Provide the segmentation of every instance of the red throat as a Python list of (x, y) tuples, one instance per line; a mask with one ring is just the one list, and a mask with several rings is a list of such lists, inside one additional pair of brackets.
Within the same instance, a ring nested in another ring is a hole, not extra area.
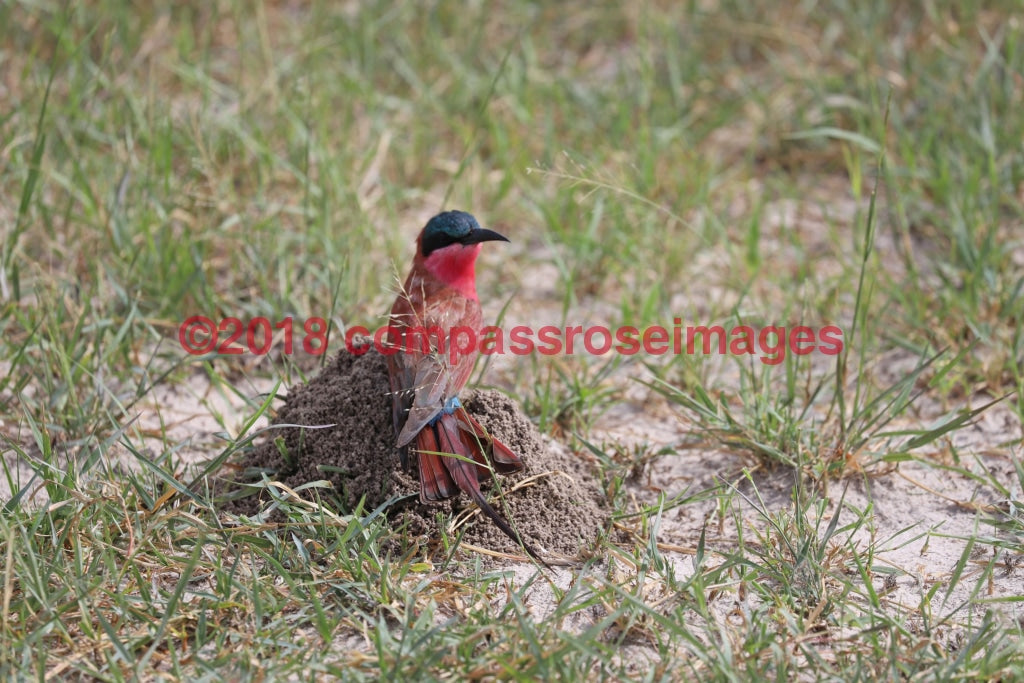
[(475, 286), (475, 261), (481, 249), (481, 244), (464, 245), (460, 244), (454, 244), (443, 248), (434, 250), (424, 261), (424, 265), (428, 271), (444, 284), (457, 290), (465, 297), (476, 300), (477, 296)]

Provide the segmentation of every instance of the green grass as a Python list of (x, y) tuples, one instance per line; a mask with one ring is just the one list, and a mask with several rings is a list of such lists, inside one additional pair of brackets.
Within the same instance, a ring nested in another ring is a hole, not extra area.
[[(51, 4), (14, 1), (0, 7), (0, 476), (14, 493), (0, 513), (0, 672), (13, 677), (238, 679), (244, 677), (588, 679), (1014, 679), (1024, 670), (1018, 600), (989, 598), (983, 587), (1012, 572), (1024, 548), (1020, 419), (1024, 419), (1024, 156), (1024, 31), (1016, 3), (761, 2), (649, 3), (634, 7), (513, 3), (422, 8), (415, 3), (177, 3), (170, 9), (142, 9), (112, 0)], [(176, 328), (189, 315), (329, 319), (333, 354), (347, 325), (381, 323), (422, 220), (443, 207), (464, 208), (512, 237), (512, 248), (485, 255), (479, 278), (486, 315), (520, 319), (535, 310), (566, 324), (721, 324), (840, 325), (847, 345), (840, 357), (789, 356), (778, 366), (747, 357), (528, 358), (508, 373), (486, 375), (514, 395), (542, 429), (599, 462), (617, 525), (588, 561), (555, 584), (546, 573), (525, 581), (466, 554), (431, 559), (386, 525), (386, 510), (333, 510), (315, 486), (292, 492), (267, 483), (286, 522), (244, 518), (217, 509), (195, 457), (218, 466), (248, 446), (273, 393), (314, 374), (324, 357), (275, 354), (196, 358), (181, 351)], [(884, 577), (899, 575), (877, 556), (899, 540), (875, 538), (871, 510), (825, 504), (852, 479), (888, 477), (904, 462), (922, 463), (968, 479), (1003, 504), (978, 504), (977, 528), (945, 580), (925, 587), (916, 606), (886, 600)], [(656, 466), (698, 446), (744, 457), (745, 472), (722, 471), (720, 485), (696, 492), (674, 483), (661, 501), (638, 485)], [(598, 431), (638, 387), (690, 435), (679, 443), (630, 444)], [(706, 533), (665, 544), (658, 531), (672, 511), (711, 500), (734, 537)], [(953, 440), (999, 400), (1009, 423), (998, 441), (967, 449)], [(184, 393), (215, 426), (193, 427), (150, 405), (165, 389)], [(790, 473), (794, 494), (780, 502), (757, 497), (769, 471)], [(1016, 476), (999, 477), (982, 458), (1001, 453)], [(551, 614), (535, 613), (536, 591), (554, 595)], [(970, 586), (968, 603), (953, 610), (953, 589)]]

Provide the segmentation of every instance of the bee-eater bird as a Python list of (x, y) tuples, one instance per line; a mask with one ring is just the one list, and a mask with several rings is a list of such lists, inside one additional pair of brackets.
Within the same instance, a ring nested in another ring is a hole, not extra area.
[[(418, 237), (412, 268), (391, 309), (387, 356), (392, 397), (393, 422), (404, 465), (409, 447), (414, 441), (423, 503), (454, 497), (460, 490), (470, 496), (503, 532), (537, 558), (537, 554), (488, 503), (479, 485), (489, 480), (492, 470), (506, 475), (524, 468), (518, 455), (484, 429), (460, 404), (457, 396), (471, 375), (477, 353), (475, 336), (481, 329), (482, 313), (475, 286), (475, 263), (484, 241), (509, 241), (497, 232), (481, 228), (474, 216), (462, 211), (446, 211), (430, 219)], [(470, 331), (474, 335), (472, 349), (453, 355), (450, 347), (456, 330)]]

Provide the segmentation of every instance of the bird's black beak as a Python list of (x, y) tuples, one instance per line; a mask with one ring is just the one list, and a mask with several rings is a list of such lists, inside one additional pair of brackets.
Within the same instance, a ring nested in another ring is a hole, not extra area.
[(496, 232), (488, 229), (480, 228), (472, 231), (459, 241), (464, 245), (470, 245), (480, 243), (487, 241), (503, 241), (510, 242), (507, 238)]

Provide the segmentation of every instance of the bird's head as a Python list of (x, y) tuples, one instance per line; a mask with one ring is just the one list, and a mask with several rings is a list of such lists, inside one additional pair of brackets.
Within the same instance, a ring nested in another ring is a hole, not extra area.
[(415, 263), (419, 264), (442, 283), (458, 290), (466, 297), (475, 299), (475, 262), (484, 241), (509, 241), (505, 237), (494, 231), (482, 228), (471, 214), (460, 211), (448, 211), (438, 214), (429, 220), (417, 240), (417, 254)]
[(473, 247), (473, 256), (479, 251), (479, 244), (486, 241), (509, 241), (505, 237), (492, 230), (481, 228), (474, 216), (462, 211), (453, 210), (441, 213), (430, 219), (422, 231), (419, 242), (419, 252), (425, 258), (429, 258), (435, 251), (449, 249), (453, 252), (463, 251), (459, 248)]

